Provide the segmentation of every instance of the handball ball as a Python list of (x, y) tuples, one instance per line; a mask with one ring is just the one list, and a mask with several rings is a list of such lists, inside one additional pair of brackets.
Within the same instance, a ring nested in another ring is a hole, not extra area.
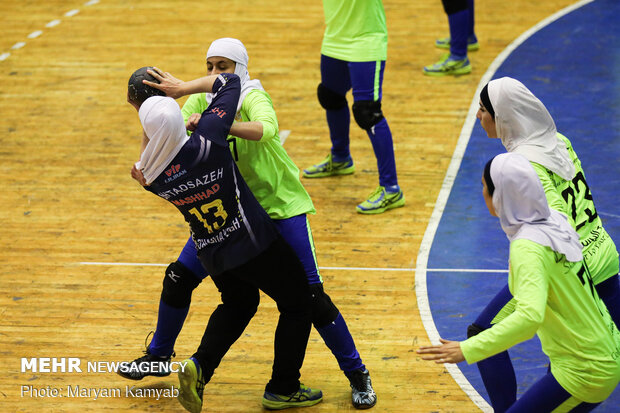
[(147, 80), (156, 83), (160, 82), (151, 75), (146, 72), (149, 69), (153, 70), (153, 67), (147, 66), (148, 67), (143, 67), (135, 71), (131, 76), (128, 83), (128, 93), (130, 100), (140, 105), (148, 98), (154, 96), (165, 96), (164, 92), (147, 85), (142, 82), (142, 80)]

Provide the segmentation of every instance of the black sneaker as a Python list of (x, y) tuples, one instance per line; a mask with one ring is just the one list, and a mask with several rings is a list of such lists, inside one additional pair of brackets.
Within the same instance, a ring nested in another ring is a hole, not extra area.
[(140, 380), (147, 376), (165, 377), (171, 374), (170, 365), (171, 357), (175, 355), (165, 357), (150, 354), (147, 348), (145, 355), (130, 362), (121, 365), (117, 371), (119, 375), (125, 378), (133, 380)]
[(159, 377), (167, 376), (171, 374), (170, 365), (171, 358), (175, 356), (174, 352), (169, 356), (160, 356), (154, 355), (149, 352), (149, 348), (146, 342), (153, 332), (151, 331), (145, 340), (145, 355), (130, 362), (122, 362), (117, 372), (122, 377), (133, 380), (140, 380), (149, 375)]
[(352, 372), (346, 373), (346, 375), (349, 380), (352, 391), (352, 400), (353, 406), (357, 409), (368, 409), (372, 407), (376, 404), (377, 398), (376, 394), (372, 387), (369, 371), (366, 369), (359, 369)]

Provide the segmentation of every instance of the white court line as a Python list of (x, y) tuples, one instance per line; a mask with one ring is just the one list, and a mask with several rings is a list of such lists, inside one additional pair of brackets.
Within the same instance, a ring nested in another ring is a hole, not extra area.
[[(357, 267), (319, 267), (320, 270), (333, 270), (354, 271), (403, 272), (415, 272), (417, 268), (379, 268)], [(153, 266), (164, 267), (170, 264), (156, 263), (141, 263), (119, 262), (80, 262), (79, 265), (104, 266)], [(427, 272), (443, 272), (488, 273), (507, 273), (508, 269), (462, 269), (440, 268), (435, 269), (426, 269)]]
[[(479, 92), (492, 78), (499, 67), (513, 51), (535, 33), (563, 16), (593, 1), (594, 0), (582, 0), (557, 12), (538, 23), (525, 32), (511, 43), (496, 57), (480, 80), (477, 90), (472, 100), (467, 116), (445, 177), (432, 214), (419, 250), (416, 262), (415, 288), (421, 319), (432, 344), (440, 344), (439, 340), (440, 336), (433, 319), (429, 303), (426, 278), (429, 271), (426, 267), (428, 263), (428, 258), (434, 237), (456, 177), (476, 120), (475, 115), (479, 106)], [(460, 387), (483, 412), (493, 412), (492, 408), (468, 381), (456, 364), (443, 364)]]
[(148, 263), (137, 263), (117, 262), (82, 262), (78, 263), (81, 265), (104, 266), (162, 266), (166, 266), (170, 264)]
[[(56, 19), (49, 22), (44, 26), (47, 28), (51, 28), (56, 26), (61, 23), (62, 20)], [(40, 36), (43, 32), (42, 30), (38, 30), (29, 34), (26, 38), (34, 39)], [(64, 17), (71, 17), (79, 13), (80, 9), (74, 9), (64, 13)], [(21, 48), (25, 46), (27, 42), (18, 42), (12, 46), (10, 50), (16, 50)], [(0, 62), (5, 60), (10, 57), (11, 53), (7, 52), (0, 54)], [(99, 0), (91, 0), (83, 4), (86, 6), (90, 6), (99, 3)]]
[(280, 141), (282, 145), (284, 144), (286, 140), (289, 136), (291, 132), (291, 130), (281, 130), (279, 134), (280, 138)]
[(620, 218), (620, 215), (614, 214), (599, 211), (597, 211), (599, 216), (605, 217)]

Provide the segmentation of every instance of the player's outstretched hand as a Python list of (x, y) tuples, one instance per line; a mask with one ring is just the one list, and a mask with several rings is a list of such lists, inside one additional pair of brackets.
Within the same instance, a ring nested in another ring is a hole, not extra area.
[(188, 119), (186, 123), (186, 129), (190, 131), (194, 131), (196, 128), (201, 118), (201, 114), (197, 113), (193, 113)]
[(143, 83), (147, 85), (160, 90), (164, 92), (168, 96), (176, 99), (185, 95), (182, 92), (182, 87), (185, 82), (172, 76), (170, 73), (162, 71), (156, 67), (153, 67), (153, 70), (150, 69), (146, 71), (160, 82), (159, 83), (151, 82), (147, 80), (143, 80)]
[(445, 340), (440, 338), (442, 345), (422, 346), (417, 350), (417, 353), (427, 355), (422, 357), (423, 360), (435, 361), (436, 364), (447, 363), (456, 363), (466, 361), (460, 347), (460, 342)]

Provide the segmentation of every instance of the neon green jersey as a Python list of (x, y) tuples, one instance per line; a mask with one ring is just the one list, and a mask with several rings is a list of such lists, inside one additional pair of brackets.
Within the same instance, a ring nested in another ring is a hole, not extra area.
[(619, 262), (618, 253), (615, 244), (603, 227), (601, 220), (597, 213), (580, 161), (572, 147), (571, 142), (565, 137), (558, 133), (558, 138), (565, 142), (571, 159), (575, 167), (575, 176), (571, 181), (567, 181), (538, 163), (532, 162), (542, 184), (550, 207), (568, 217), (569, 221), (578, 233), (583, 247), (584, 260), (592, 276), (594, 283), (598, 284), (617, 274), (619, 270)]
[[(278, 132), (278, 121), (269, 95), (264, 91), (255, 89), (248, 93), (243, 101), (240, 113), (242, 121), (257, 121), (263, 124), (263, 135), (260, 141), (251, 141), (229, 136), (231, 152), (244, 179), (254, 195), (272, 219), (284, 219), (303, 214), (314, 213), (315, 209), (309, 195), (301, 183), (299, 176), (299, 170), (290, 158), (281, 144)], [(191, 95), (187, 100), (182, 109), (185, 121), (194, 113), (202, 113), (207, 107), (205, 93)]]
[(509, 288), (514, 298), (515, 307), (512, 313), (489, 329), (462, 342), (461, 349), (468, 363), (473, 363), (494, 355), (530, 338), (536, 333), (540, 339), (544, 353), (550, 358), (552, 375), (565, 390), (578, 399), (591, 403), (597, 403), (607, 398), (615, 388), (620, 380), (620, 333), (613, 322), (605, 306), (598, 296), (588, 273), (582, 263), (568, 263), (563, 254), (558, 254), (549, 248), (525, 239), (519, 239), (511, 242), (509, 264)]
[(337, 59), (352, 62), (383, 61), (387, 59), (387, 42), (388, 38), (385, 13), (383, 5), (381, 0), (323, 0), (323, 6), (326, 26), (321, 50), (321, 54)]

